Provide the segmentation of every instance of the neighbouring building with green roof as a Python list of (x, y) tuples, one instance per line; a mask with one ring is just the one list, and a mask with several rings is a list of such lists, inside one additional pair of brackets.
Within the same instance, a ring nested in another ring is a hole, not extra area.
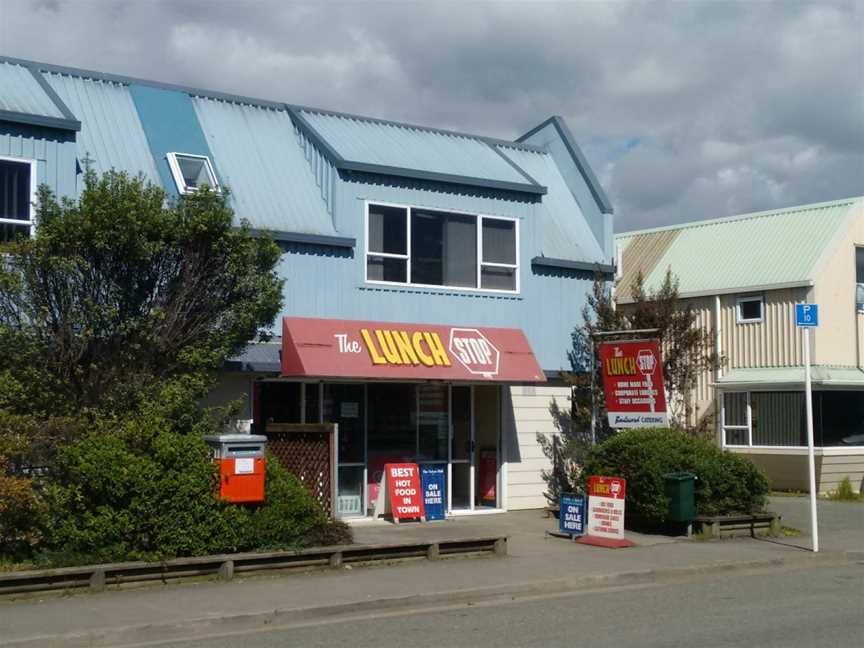
[(846, 475), (859, 491), (864, 480), (864, 198), (860, 197), (617, 234), (616, 238), (618, 261), (616, 300), (623, 309), (630, 303), (631, 287), (641, 271), (647, 289), (657, 289), (669, 268), (679, 281), (679, 295), (696, 310), (698, 325), (707, 329), (725, 364), (714, 374), (701, 375), (691, 397), (698, 421), (710, 420), (723, 447), (745, 454), (766, 470), (774, 488), (808, 490), (802, 334), (793, 321), (796, 302), (819, 304), (819, 326), (811, 336), (812, 377), (814, 392), (814, 428), (817, 458), (817, 482), (820, 493), (834, 489)]

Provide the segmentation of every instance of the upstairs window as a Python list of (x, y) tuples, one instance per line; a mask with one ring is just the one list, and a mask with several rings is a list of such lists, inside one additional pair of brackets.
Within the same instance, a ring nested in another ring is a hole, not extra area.
[(858, 312), (864, 312), (864, 247), (856, 247), (855, 251), (856, 257), (856, 305)]
[(20, 236), (30, 237), (33, 223), (32, 215), (35, 196), (35, 162), (4, 158), (0, 158), (0, 242), (8, 242)]
[(367, 208), (367, 234), (366, 281), (424, 286), (434, 286), (514, 292), (518, 290), (518, 222), (511, 219), (399, 206), (369, 204)]
[(762, 296), (748, 296), (737, 298), (737, 323), (755, 323), (763, 321), (763, 312), (764, 306)]
[(206, 186), (218, 192), (219, 188), (209, 157), (205, 156), (177, 153), (168, 153), (167, 157), (172, 174), (179, 193), (183, 194), (194, 193), (198, 188)]

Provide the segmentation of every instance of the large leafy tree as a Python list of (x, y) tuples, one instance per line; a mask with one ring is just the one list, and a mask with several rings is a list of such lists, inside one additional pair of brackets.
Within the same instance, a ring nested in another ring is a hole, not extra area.
[(76, 414), (94, 408), (119, 412), (130, 409), (151, 384), (177, 376), (198, 376), (203, 388), (210, 374), (272, 322), (280, 306), (282, 282), (275, 271), (281, 251), (271, 239), (253, 236), (246, 223), (237, 228), (226, 194), (203, 190), (170, 202), (161, 188), (113, 170), (100, 177), (88, 170), (79, 200), (57, 199), (46, 187), (39, 188), (36, 236), (6, 245), (0, 278), (0, 409), (19, 414), (54, 416)]

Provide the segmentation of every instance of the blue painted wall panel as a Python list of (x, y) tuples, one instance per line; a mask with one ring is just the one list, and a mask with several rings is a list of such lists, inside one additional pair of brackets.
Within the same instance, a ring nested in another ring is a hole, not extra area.
[(57, 196), (74, 198), (76, 194), (76, 149), (74, 133), (55, 130), (0, 122), (0, 156), (4, 156), (37, 161), (37, 180), (39, 184), (47, 184)]
[[(199, 124), (190, 96), (183, 92), (133, 84), (128, 87), (136, 108), (163, 186), (170, 195), (177, 196), (178, 192), (166, 158), (167, 152), (175, 152), (208, 156), (213, 160), (206, 138)], [(219, 175), (218, 164), (213, 162), (214, 170)]]

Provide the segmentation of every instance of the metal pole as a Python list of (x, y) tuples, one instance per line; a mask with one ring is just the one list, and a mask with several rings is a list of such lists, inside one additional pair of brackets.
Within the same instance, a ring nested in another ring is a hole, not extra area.
[(809, 488), (810, 492), (810, 508), (812, 549), (814, 553), (819, 551), (817, 513), (816, 497), (817, 499), (815, 472), (814, 441), (812, 402), (812, 394), (810, 360), (810, 332), (809, 327), (804, 327), (804, 348), (805, 376), (806, 408), (808, 451)]

